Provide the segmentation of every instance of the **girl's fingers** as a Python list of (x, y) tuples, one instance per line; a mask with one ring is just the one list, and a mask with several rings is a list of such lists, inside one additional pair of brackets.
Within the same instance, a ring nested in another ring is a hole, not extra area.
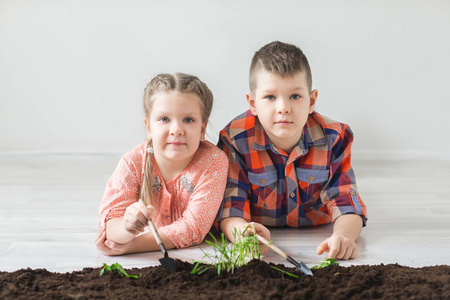
[(139, 208), (137, 203), (135, 205), (128, 207), (125, 214), (124, 219), (128, 224), (125, 224), (127, 230), (133, 230), (142, 231), (143, 228), (147, 225), (148, 221), (148, 220)]
[(95, 240), (95, 242), (106, 232), (103, 230), (99, 230), (97, 233)]
[(118, 255), (122, 254), (122, 251), (124, 247), (124, 245), (118, 244), (109, 240), (106, 240), (106, 231), (104, 230), (100, 230), (97, 235), (95, 242), (96, 248), (103, 254), (107, 256), (111, 256)]
[(95, 241), (95, 244), (100, 243), (98, 242), (102, 243), (106, 238), (106, 231), (104, 230), (100, 230), (97, 234)]
[(141, 211), (145, 218), (145, 223), (147, 223), (151, 218), (153, 214), (153, 211), (154, 209), (152, 205), (145, 205), (142, 199), (139, 200), (140, 205), (139, 207)]
[(144, 230), (144, 226), (136, 226), (136, 224), (128, 221), (128, 220), (125, 219), (123, 224), (125, 229), (132, 234), (136, 235), (143, 231)]

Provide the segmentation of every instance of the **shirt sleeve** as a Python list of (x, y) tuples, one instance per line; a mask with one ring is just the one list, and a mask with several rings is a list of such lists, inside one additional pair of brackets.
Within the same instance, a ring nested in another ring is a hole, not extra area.
[(229, 163), (229, 168), (226, 187), (222, 205), (217, 216), (219, 222), (224, 219), (230, 217), (239, 217), (244, 218), (247, 222), (251, 222), (250, 200), (251, 190), (251, 186), (248, 179), (246, 163), (244, 155), (230, 142), (230, 138), (225, 129), (220, 132), (220, 137), (218, 147), (222, 149), (228, 157)]
[(140, 185), (138, 180), (136, 171), (132, 164), (128, 163), (124, 156), (122, 157), (113, 173), (107, 183), (99, 210), (99, 228), (104, 228), (107, 221), (114, 218), (123, 218), (126, 208), (138, 200), (139, 196)]
[(359, 194), (356, 183), (354, 171), (351, 165), (351, 146), (353, 142), (353, 134), (349, 126), (342, 123), (342, 131), (337, 136), (334, 142), (331, 150), (330, 179), (324, 187), (321, 193), (322, 201), (326, 204), (328, 212), (333, 222), (341, 215), (350, 214), (356, 214), (361, 216), (363, 220), (363, 226), (365, 226), (367, 221), (366, 214), (366, 207)]
[(203, 172), (195, 186), (193, 193), (192, 193), (187, 206), (181, 217), (169, 225), (158, 228), (158, 230), (165, 234), (177, 248), (182, 248), (201, 243), (212, 226), (222, 201), (223, 195), (225, 189), (228, 167), (228, 161), (224, 153), (216, 148), (216, 153), (209, 157), (210, 162), (209, 165), (203, 165), (195, 171)]

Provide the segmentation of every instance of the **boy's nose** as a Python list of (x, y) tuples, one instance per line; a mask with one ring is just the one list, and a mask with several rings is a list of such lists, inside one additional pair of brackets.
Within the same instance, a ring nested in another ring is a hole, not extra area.
[(290, 113), (290, 107), (286, 100), (280, 98), (277, 107), (277, 112), (280, 114), (286, 114)]

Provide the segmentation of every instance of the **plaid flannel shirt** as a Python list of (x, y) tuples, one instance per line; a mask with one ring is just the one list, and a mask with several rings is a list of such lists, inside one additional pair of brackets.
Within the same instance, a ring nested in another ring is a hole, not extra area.
[(350, 163), (353, 134), (348, 125), (340, 123), (314, 112), (310, 114), (299, 142), (289, 155), (282, 150), (275, 147), (270, 141), (258, 119), (249, 110), (233, 119), (221, 132), (218, 145), (228, 156), (230, 163), (227, 184), (223, 202), (217, 218), (218, 222), (229, 217), (241, 217), (249, 222), (253, 221), (269, 226), (281, 226), (300, 227), (313, 226), (333, 222), (342, 214), (356, 214), (362, 217), (364, 227), (366, 223), (366, 208), (357, 190), (354, 172)]

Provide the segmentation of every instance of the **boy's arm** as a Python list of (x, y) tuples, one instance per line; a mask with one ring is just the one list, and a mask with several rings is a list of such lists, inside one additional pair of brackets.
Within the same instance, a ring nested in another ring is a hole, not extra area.
[[(229, 162), (228, 178), (223, 201), (217, 217), (220, 229), (230, 241), (234, 242), (234, 238), (233, 234), (236, 229), (242, 233), (249, 225), (253, 225), (248, 230), (249, 234), (258, 234), (270, 241), (270, 232), (264, 225), (257, 223), (251, 222), (251, 203), (249, 198), (251, 193), (251, 189), (248, 177), (245, 154), (248, 154), (249, 150), (242, 147), (246, 152), (242, 153), (237, 144), (246, 145), (248, 137), (247, 135), (241, 137), (244, 141), (237, 143), (233, 142), (229, 134), (229, 130), (223, 129), (220, 133), (218, 147), (224, 151), (228, 158)], [(269, 248), (265, 247), (261, 252), (263, 254), (267, 252)], [(252, 228), (254, 227), (256, 232)]]
[(333, 234), (327, 239), (320, 244), (317, 248), (317, 254), (320, 255), (327, 251), (328, 254), (327, 258), (334, 258), (348, 260), (346, 259), (355, 258), (357, 254), (358, 247), (355, 242), (359, 236), (363, 223), (361, 216), (354, 214), (345, 214), (347, 215), (342, 215), (336, 219), (333, 228)]
[(345, 124), (341, 124), (342, 128), (333, 144), (331, 151), (330, 174), (330, 178), (321, 193), (321, 199), (326, 205), (330, 216), (332, 216), (333, 224), (333, 233), (331, 237), (322, 242), (317, 248), (317, 255), (328, 251), (328, 258), (348, 259), (356, 257), (357, 253), (357, 246), (355, 242), (367, 220), (366, 215), (366, 207), (359, 194), (357, 189), (355, 175), (351, 165), (351, 147), (353, 140), (353, 134), (350, 128)]

